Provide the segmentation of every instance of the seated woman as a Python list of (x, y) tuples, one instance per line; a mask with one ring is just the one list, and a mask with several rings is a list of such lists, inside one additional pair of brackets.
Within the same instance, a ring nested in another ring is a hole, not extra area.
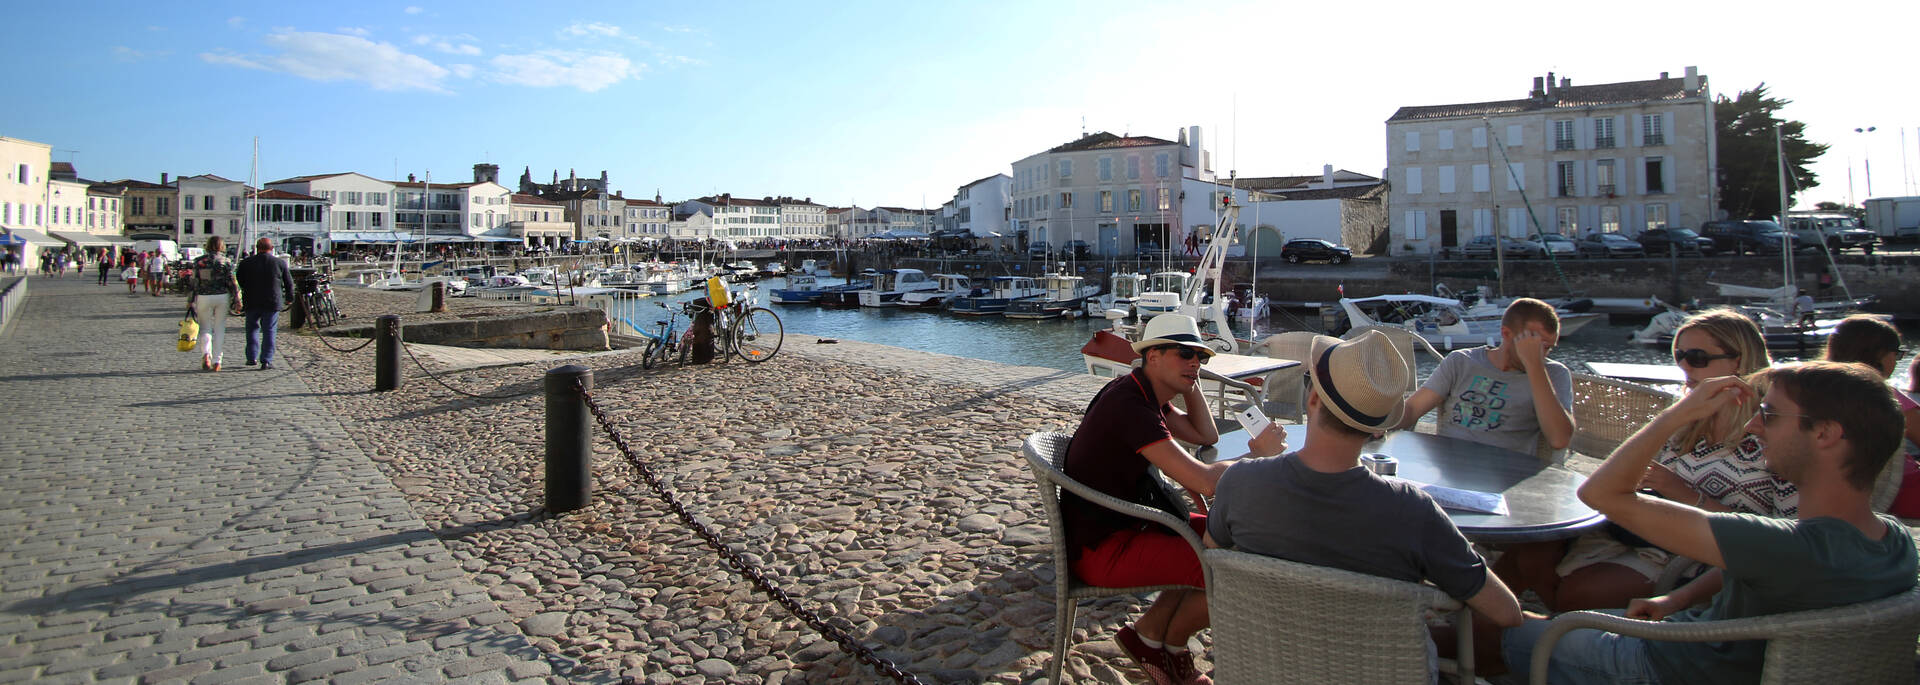
[[(1788, 518), (1797, 513), (1798, 499), (1796, 488), (1768, 472), (1761, 440), (1743, 430), (1755, 409), (1735, 406), (1685, 429), (1663, 447), (1641, 484), (1661, 497), (1711, 511), (1733, 511)], [(1631, 599), (1649, 596), (1674, 556), (1614, 526), (1576, 539), (1550, 575), (1533, 579), (1535, 592), (1555, 611), (1625, 608)], [(1714, 309), (1692, 316), (1677, 329), (1672, 348), (1677, 365), (1684, 372), (1688, 390), (1709, 378), (1751, 374), (1772, 364), (1760, 331), (1750, 319), (1732, 310)]]
[[(1902, 341), (1898, 330), (1884, 319), (1866, 315), (1854, 315), (1837, 325), (1829, 338), (1824, 358), (1829, 361), (1859, 363), (1871, 368), (1883, 377), (1890, 379), (1898, 369)], [(1920, 404), (1906, 393), (1896, 389), (1895, 393), (1905, 420), (1906, 443), (1902, 453), (1908, 457), (1902, 460), (1902, 485), (1888, 512), (1903, 518), (1920, 517), (1920, 465), (1913, 460), (1914, 445), (1920, 444)], [(1913, 367), (1920, 370), (1920, 358)]]

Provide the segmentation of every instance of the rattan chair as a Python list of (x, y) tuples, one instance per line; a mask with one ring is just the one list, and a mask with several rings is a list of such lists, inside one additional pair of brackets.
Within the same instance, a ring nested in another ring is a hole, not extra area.
[(1301, 365), (1277, 372), (1268, 377), (1267, 397), (1272, 401), (1286, 402), (1289, 410), (1285, 417), (1304, 423), (1304, 417), (1307, 391), (1306, 374), (1311, 343), (1318, 334), (1308, 331), (1289, 331), (1270, 336), (1259, 343), (1257, 352), (1271, 358), (1299, 361)]
[[(1761, 684), (1810, 683), (1892, 683), (1913, 681), (1915, 639), (1920, 636), (1920, 585), (1903, 593), (1880, 600), (1833, 608), (1730, 620), (1703, 622), (1651, 622), (1586, 611), (1571, 612), (1555, 617), (1534, 648), (1530, 683), (1544, 685), (1554, 646), (1563, 634), (1575, 629), (1597, 629), (1626, 636), (1663, 641), (1709, 642), (1767, 639)], [(1218, 620), (1216, 616), (1216, 651), (1218, 647)], [(1888, 534), (1907, 534), (1900, 529)]]
[[(1071, 548), (1066, 535), (1060, 491), (1064, 489), (1094, 504), (1168, 527), (1186, 539), (1198, 553), (1202, 548), (1201, 539), (1186, 522), (1163, 511), (1110, 496), (1066, 476), (1062, 470), (1070, 435), (1056, 432), (1038, 432), (1025, 439), (1023, 454), (1032, 469), (1040, 499), (1048, 520), (1055, 562), (1056, 610), (1054, 649), (1047, 668), (1049, 683), (1058, 684), (1072, 639), (1078, 600), (1123, 595), (1133, 595), (1177, 589), (1202, 589), (1186, 585), (1165, 585), (1113, 588), (1090, 586), (1074, 578), (1069, 561)], [(1184, 501), (1182, 497), (1170, 495), (1169, 499), (1178, 505)]]
[(1202, 556), (1207, 576), (1215, 680), (1224, 683), (1426, 683), (1429, 679), (1427, 618), (1446, 613), (1456, 630), (1459, 660), (1440, 660), (1441, 671), (1459, 674), (1460, 683), (1474, 683), (1470, 609), (1431, 586), (1223, 549), (1207, 549)]
[(1573, 373), (1572, 377), (1574, 402), (1573, 415), (1576, 429), (1569, 447), (1574, 452), (1592, 457), (1603, 459), (1673, 401), (1673, 395), (1648, 386), (1582, 373)]

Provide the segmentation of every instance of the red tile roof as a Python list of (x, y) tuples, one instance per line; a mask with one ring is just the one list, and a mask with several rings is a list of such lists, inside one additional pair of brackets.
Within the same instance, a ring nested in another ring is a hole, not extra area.
[(258, 192), (255, 196), (256, 199), (282, 200), (325, 201), (321, 198), (277, 189), (270, 189)]
[[(452, 189), (460, 189), (480, 184), (477, 182), (467, 182), (463, 183), (434, 183), (430, 184), (433, 188)], [(423, 188), (429, 184), (425, 182), (395, 181), (390, 181), (389, 183), (398, 188)]]
[(515, 193), (511, 195), (510, 202), (512, 204), (546, 205), (557, 206), (561, 204), (532, 194)]
[(145, 181), (130, 179), (123, 179), (111, 182), (131, 189), (144, 190), (174, 190), (176, 187), (170, 184), (164, 185)]
[(1546, 97), (1459, 104), (1402, 107), (1389, 118), (1389, 122), (1480, 116), (1561, 109), (1576, 109), (1600, 105), (1682, 100), (1687, 98), (1704, 96), (1707, 91), (1705, 76), (1700, 76), (1700, 89), (1691, 93), (1684, 88), (1684, 78), (1671, 78), (1580, 86), (1553, 86)]
[(1088, 135), (1074, 141), (1054, 147), (1048, 152), (1063, 152), (1162, 145), (1177, 145), (1175, 142), (1148, 136), (1133, 136), (1123, 137), (1103, 131)]
[(269, 185), (310, 182), (310, 181), (339, 176), (348, 175), (354, 172), (340, 172), (336, 173), (318, 174), (298, 176), (270, 182)]

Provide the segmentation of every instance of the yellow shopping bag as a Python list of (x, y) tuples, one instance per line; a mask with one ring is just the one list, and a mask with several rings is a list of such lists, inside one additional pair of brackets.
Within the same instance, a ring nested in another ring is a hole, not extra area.
[(189, 315), (180, 322), (177, 346), (178, 351), (191, 351), (196, 348), (199, 329), (198, 323)]
[(730, 304), (730, 294), (722, 278), (718, 276), (712, 276), (707, 280), (706, 287), (708, 295), (709, 304), (716, 309), (724, 309)]

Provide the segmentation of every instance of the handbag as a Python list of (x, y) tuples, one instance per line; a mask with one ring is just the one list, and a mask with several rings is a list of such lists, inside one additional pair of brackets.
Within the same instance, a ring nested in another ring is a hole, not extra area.
[(187, 352), (192, 351), (197, 345), (197, 340), (199, 332), (199, 326), (194, 317), (194, 309), (190, 302), (185, 316), (180, 322), (177, 344), (178, 351)]

